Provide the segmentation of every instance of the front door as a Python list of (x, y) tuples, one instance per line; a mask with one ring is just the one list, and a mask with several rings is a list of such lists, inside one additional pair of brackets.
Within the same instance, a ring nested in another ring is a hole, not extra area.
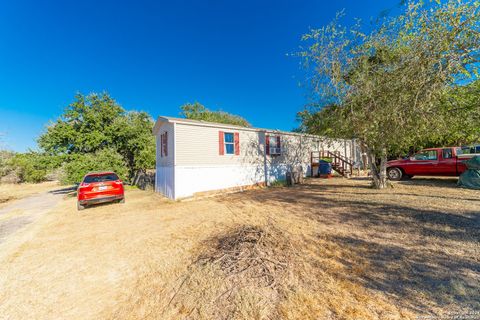
[(446, 176), (455, 176), (456, 174), (456, 160), (454, 156), (453, 157), (453, 152), (451, 148), (443, 148), (441, 154), (441, 158), (438, 163), (438, 165), (436, 169), (436, 173), (439, 175)]

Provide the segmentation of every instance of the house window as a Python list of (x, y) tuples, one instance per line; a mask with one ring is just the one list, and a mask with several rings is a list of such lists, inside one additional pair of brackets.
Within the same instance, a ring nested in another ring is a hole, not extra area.
[(225, 132), (224, 134), (224, 138), (225, 154), (234, 154), (235, 148), (234, 134)]
[(240, 155), (240, 136), (239, 132), (231, 133), (227, 132), (219, 131), (219, 155), (226, 155), (224, 154), (233, 155)]
[(281, 137), (278, 135), (267, 135), (266, 138), (266, 150), (268, 155), (280, 155), (282, 150), (281, 147)]
[(161, 134), (161, 141), (160, 145), (161, 153), (161, 157), (164, 157), (168, 156), (168, 132), (163, 132), (165, 133)]

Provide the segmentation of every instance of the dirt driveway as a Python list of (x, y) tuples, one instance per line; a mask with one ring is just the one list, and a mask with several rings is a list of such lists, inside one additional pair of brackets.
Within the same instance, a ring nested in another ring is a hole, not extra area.
[(63, 200), (49, 213), (37, 219), (38, 230), (34, 237), (12, 247), (10, 240), (0, 244), (0, 252), (7, 252), (0, 261), (0, 315), (13, 319), (252, 319), (415, 319), (419, 316), (446, 315), (474, 319), (480, 309), (480, 199), (478, 191), (458, 189), (453, 180), (418, 179), (396, 183), (394, 188), (380, 191), (370, 189), (365, 179), (311, 180), (300, 187), (262, 189), (185, 202), (172, 202), (152, 193), (135, 190), (128, 190), (125, 204), (103, 205), (77, 213), (73, 197)]
[(64, 192), (60, 191), (56, 192), (54, 191), (50, 191), (28, 196), (22, 199), (12, 201), (0, 210), (0, 243), (4, 242), (10, 237), (15, 237), (16, 233), (22, 230), (27, 226), (37, 221), (41, 217), (53, 209), (62, 199)]
[(0, 184), (0, 209), (4, 208), (10, 205), (13, 201), (25, 198), (29, 196), (36, 195), (43, 193), (60, 189), (62, 189), (58, 181), (46, 181), (48, 182), (36, 183), (8, 184)]

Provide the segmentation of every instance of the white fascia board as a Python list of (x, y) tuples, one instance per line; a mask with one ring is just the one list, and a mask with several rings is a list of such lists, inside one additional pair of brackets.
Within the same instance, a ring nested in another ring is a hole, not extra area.
[(255, 128), (243, 127), (225, 124), (220, 124), (207, 122), (197, 121), (183, 121), (180, 119), (172, 119), (165, 117), (159, 116), (156, 123), (154, 127), (154, 134), (155, 132), (155, 127), (157, 131), (161, 124), (166, 122), (171, 123), (177, 123), (187, 125), (206, 127), (210, 127), (222, 129), (227, 129), (244, 131), (257, 132), (262, 132), (272, 134), (286, 135), (308, 137), (318, 139), (324, 139), (324, 137), (308, 134), (304, 134), (284, 131), (273, 129)]

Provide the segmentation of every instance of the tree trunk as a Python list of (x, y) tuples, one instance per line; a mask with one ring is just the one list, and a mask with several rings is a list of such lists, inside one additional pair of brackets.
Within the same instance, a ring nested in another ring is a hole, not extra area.
[(389, 183), (387, 179), (386, 167), (387, 163), (387, 155), (386, 150), (382, 150), (382, 154), (380, 158), (376, 158), (374, 154), (369, 151), (368, 153), (369, 155), (371, 173), (373, 181), (373, 187), (377, 189), (383, 189), (388, 187)]

